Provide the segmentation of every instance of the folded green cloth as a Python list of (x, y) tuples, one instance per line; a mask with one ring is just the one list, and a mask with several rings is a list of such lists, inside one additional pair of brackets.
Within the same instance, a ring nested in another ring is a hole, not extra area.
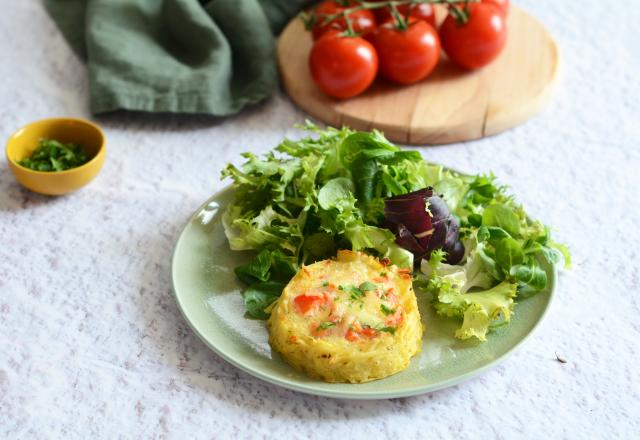
[(278, 83), (274, 36), (307, 1), (300, 0), (45, 0), (47, 9), (75, 51), (88, 62), (90, 86), (90, 106), (93, 114), (123, 109), (154, 112), (205, 113), (221, 116), (234, 114), (247, 105), (258, 102), (271, 94)]

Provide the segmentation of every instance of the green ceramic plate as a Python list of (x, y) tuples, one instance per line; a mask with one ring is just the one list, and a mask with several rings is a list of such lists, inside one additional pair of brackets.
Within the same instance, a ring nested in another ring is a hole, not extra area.
[(225, 207), (232, 199), (233, 192), (227, 189), (211, 197), (191, 218), (179, 238), (173, 255), (172, 268), (173, 287), (180, 310), (194, 331), (209, 347), (226, 360), (241, 369), (259, 378), (284, 387), (307, 393), (332, 397), (356, 399), (374, 399), (410, 396), (451, 386), (476, 376), (504, 359), (518, 347), (542, 319), (550, 304), (556, 280), (556, 272), (551, 266), (546, 266), (549, 282), (548, 290), (530, 298), (520, 299), (510, 325), (493, 333), (486, 343), (463, 342), (452, 338), (457, 322), (436, 315), (424, 295), (417, 294), (420, 310), (426, 329), (422, 352), (414, 358), (406, 370), (388, 378), (363, 384), (331, 384), (312, 379), (290, 367), (270, 348), (265, 323), (245, 317), (241, 292), (243, 287), (234, 275), (233, 268), (249, 260), (251, 253), (230, 251), (221, 225), (221, 215)]

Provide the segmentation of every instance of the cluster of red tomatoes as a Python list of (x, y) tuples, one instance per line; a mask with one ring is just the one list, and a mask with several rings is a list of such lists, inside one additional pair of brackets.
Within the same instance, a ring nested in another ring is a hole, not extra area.
[[(440, 28), (436, 30), (435, 12), (431, 3), (398, 4), (393, 12), (390, 6), (367, 9), (358, 7), (359, 1), (324, 1), (315, 8), (312, 32), (315, 41), (309, 57), (310, 70), (314, 81), (323, 92), (336, 98), (347, 98), (355, 96), (366, 90), (374, 80), (379, 70), (384, 77), (391, 81), (402, 84), (410, 84), (420, 81), (428, 76), (438, 63), (442, 48), (451, 61), (467, 69), (475, 69), (486, 65), (496, 58), (506, 43), (506, 16), (509, 6), (509, 0), (481, 0), (477, 2), (449, 4), (449, 13)], [(336, 17), (328, 23), (327, 18)]]

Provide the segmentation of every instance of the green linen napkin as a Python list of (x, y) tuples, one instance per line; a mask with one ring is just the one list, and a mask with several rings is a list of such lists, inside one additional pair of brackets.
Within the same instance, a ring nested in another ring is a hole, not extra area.
[(90, 107), (93, 114), (123, 109), (154, 112), (203, 113), (221, 116), (237, 113), (246, 105), (258, 102), (271, 94), (278, 83), (274, 36), (307, 1), (300, 0), (45, 0), (46, 7), (71, 46), (89, 65)]

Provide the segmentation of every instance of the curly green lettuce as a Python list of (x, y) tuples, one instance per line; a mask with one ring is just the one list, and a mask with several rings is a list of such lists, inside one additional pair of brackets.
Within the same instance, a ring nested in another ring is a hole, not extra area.
[(223, 221), (226, 234), (232, 250), (247, 250), (278, 249), (302, 263), (311, 262), (334, 255), (338, 247), (369, 251), (380, 256), (385, 256), (402, 267), (412, 267), (412, 255), (395, 244), (395, 237), (390, 230), (380, 227), (383, 220), (384, 198), (399, 192), (406, 192), (417, 189), (439, 173), (436, 169), (427, 169), (421, 174), (415, 174), (415, 163), (424, 163), (419, 153), (401, 150), (387, 140), (378, 132), (356, 132), (346, 128), (321, 130), (308, 122), (304, 128), (316, 135), (295, 141), (285, 140), (271, 152), (261, 158), (249, 153), (242, 154), (247, 160), (240, 168), (230, 164), (223, 170), (222, 177), (232, 179), (236, 193), (234, 203), (224, 212)]
[[(455, 333), (455, 338), (464, 339), (475, 337), (482, 341), (486, 340), (487, 333), (491, 330), (509, 323), (513, 310), (517, 287), (515, 283), (503, 281), (493, 287), (494, 282), (492, 278), (487, 272), (481, 255), (482, 249), (473, 249), (466, 257), (465, 265), (450, 265), (442, 262), (444, 256), (442, 252), (434, 252), (429, 260), (423, 260), (422, 271), (429, 276), (427, 287), (434, 295), (433, 304), (438, 314), (463, 320), (461, 326)], [(467, 240), (467, 250), (472, 245), (471, 240)]]

